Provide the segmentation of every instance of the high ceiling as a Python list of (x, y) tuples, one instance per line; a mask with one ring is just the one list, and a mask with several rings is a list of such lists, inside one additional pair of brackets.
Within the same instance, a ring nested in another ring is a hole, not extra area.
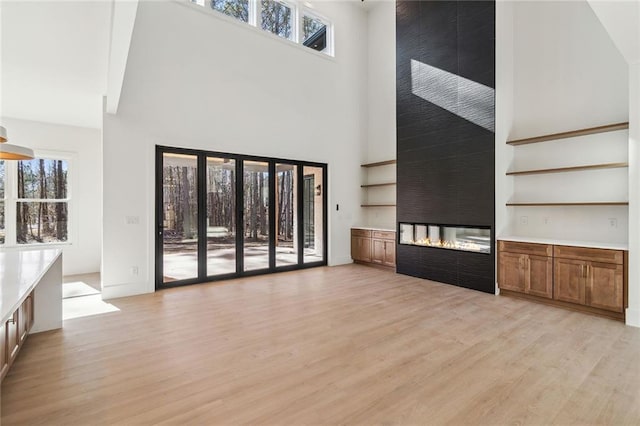
[(54, 1), (50, 0), (30, 1), (10, 1), (0, 0), (1, 50), (1, 116), (87, 127), (100, 128), (102, 120), (102, 97), (106, 94), (112, 0), (92, 1)]

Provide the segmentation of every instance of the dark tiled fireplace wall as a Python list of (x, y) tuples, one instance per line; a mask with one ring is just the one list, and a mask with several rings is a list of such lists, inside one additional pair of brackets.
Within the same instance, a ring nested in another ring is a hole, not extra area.
[(494, 143), (495, 95), (495, 1), (397, 1), (396, 18), (397, 92), (397, 221), (409, 223), (434, 223), (450, 225), (491, 227), (491, 254), (466, 252), (408, 245), (397, 245), (397, 272), (492, 293), (495, 285), (495, 177)]

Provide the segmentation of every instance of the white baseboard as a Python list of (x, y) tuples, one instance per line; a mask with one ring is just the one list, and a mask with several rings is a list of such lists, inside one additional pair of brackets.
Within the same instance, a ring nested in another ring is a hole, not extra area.
[(640, 327), (640, 310), (632, 309), (627, 307), (626, 312), (626, 325), (632, 326), (635, 327)]
[(102, 290), (102, 299), (107, 300), (138, 295), (144, 294), (153, 293), (153, 291), (149, 291), (149, 284), (146, 282), (136, 282), (132, 283), (127, 283), (112, 285), (103, 285)]

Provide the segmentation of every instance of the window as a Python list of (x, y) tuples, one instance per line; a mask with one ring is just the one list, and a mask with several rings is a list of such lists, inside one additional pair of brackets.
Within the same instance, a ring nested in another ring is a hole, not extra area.
[(328, 55), (333, 56), (333, 28), (329, 21), (319, 16), (313, 11), (307, 7), (301, 7), (293, 0), (186, 0), (192, 3), (213, 10), (283, 38), (310, 48)]
[(327, 25), (321, 19), (305, 13), (302, 20), (302, 39), (303, 45), (318, 51), (323, 52), (327, 50), (328, 43), (327, 42)]
[(18, 244), (61, 242), (67, 241), (68, 235), (67, 221), (68, 213), (67, 186), (67, 177), (68, 165), (65, 160), (36, 159), (27, 161), (17, 161), (17, 177), (16, 240)]
[(244, 22), (248, 22), (249, 18), (249, 0), (211, 0), (211, 7), (212, 9), (220, 12)]
[(292, 27), (292, 8), (281, 2), (270, 0), (261, 0), (261, 28), (286, 39), (291, 39), (293, 34)]
[(23, 161), (0, 162), (0, 244), (15, 245), (58, 243), (67, 242), (69, 238), (68, 222), (69, 210), (69, 186), (68, 181), (69, 161), (61, 159), (39, 158), (33, 160)]

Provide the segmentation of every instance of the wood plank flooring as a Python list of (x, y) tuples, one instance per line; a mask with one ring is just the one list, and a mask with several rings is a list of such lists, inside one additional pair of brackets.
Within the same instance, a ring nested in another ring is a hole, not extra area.
[(278, 425), (326, 424), (640, 424), (640, 331), (614, 321), (506, 297), (499, 297), (356, 265), (321, 268), (162, 291), (154, 294), (114, 300), (118, 312), (66, 321), (63, 330), (30, 336), (2, 386), (2, 425), (48, 425), (158, 424), (165, 425), (259, 424)]

